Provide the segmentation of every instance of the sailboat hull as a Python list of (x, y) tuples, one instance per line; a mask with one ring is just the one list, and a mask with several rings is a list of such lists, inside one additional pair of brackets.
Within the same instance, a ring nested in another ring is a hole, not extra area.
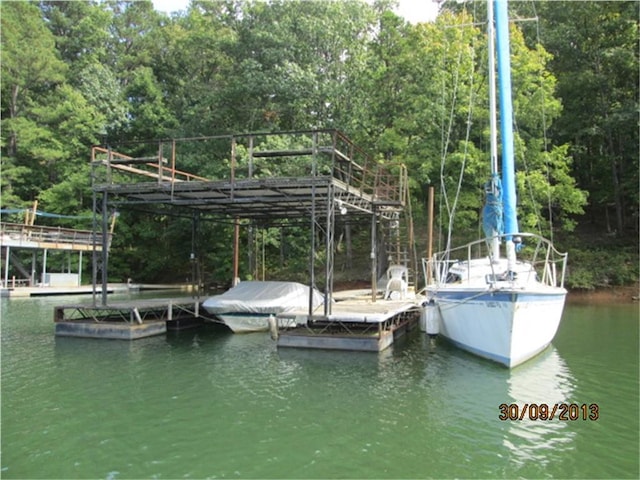
[(517, 366), (541, 352), (550, 344), (556, 333), (561, 319), (567, 291), (562, 288), (553, 288), (540, 291), (470, 291), (469, 289), (439, 290), (437, 296), (437, 303), (440, 320), (440, 334), (462, 349), (497, 362), (511, 368)]

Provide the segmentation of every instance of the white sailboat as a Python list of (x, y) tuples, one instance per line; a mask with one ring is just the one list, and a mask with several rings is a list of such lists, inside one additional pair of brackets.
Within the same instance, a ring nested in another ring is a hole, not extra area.
[[(454, 249), (450, 248), (422, 261), (428, 281), (426, 292), (429, 300), (425, 303), (425, 314), (431, 333), (438, 333), (463, 349), (511, 368), (523, 363), (545, 349), (554, 338), (561, 319), (567, 291), (564, 287), (564, 274), (568, 254), (558, 252), (550, 241), (538, 235), (519, 232), (516, 211), (511, 85), (507, 0), (488, 0), (488, 19), (491, 125), (491, 177), (486, 186), (487, 202), (483, 213), (485, 238)], [(498, 76), (500, 95), (500, 125), (502, 153), (501, 179), (498, 173), (494, 51), (494, 30), (497, 38)], [(502, 246), (507, 255), (501, 256)]]

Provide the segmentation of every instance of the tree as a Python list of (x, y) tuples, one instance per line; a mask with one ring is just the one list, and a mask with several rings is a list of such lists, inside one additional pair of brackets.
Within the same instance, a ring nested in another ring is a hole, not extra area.
[[(428, 183), (440, 183), (441, 219), (459, 233), (474, 234), (479, 227), (483, 187), (489, 176), (489, 126), (487, 64), (487, 43), (485, 33), (473, 26), (473, 17), (463, 11), (458, 14), (444, 13), (432, 24), (416, 25), (400, 36), (395, 25), (389, 33), (383, 28), (376, 46), (383, 60), (373, 78), (379, 78), (375, 91), (384, 92), (379, 100), (373, 92), (374, 105), (383, 107), (372, 123), (385, 128), (379, 132), (376, 151), (385, 151), (406, 163), (411, 173), (415, 195), (422, 204)], [(571, 215), (579, 214), (585, 201), (585, 192), (574, 188), (575, 182), (567, 173), (571, 163), (566, 146), (555, 146), (544, 140), (545, 129), (561, 114), (561, 106), (554, 94), (556, 81), (545, 66), (550, 57), (541, 46), (527, 47), (519, 30), (513, 26), (511, 34), (511, 56), (515, 113), (517, 118), (516, 154), (520, 196), (519, 205), (522, 228), (548, 232), (554, 219), (559, 220), (554, 227), (569, 231), (574, 227)]]
[[(608, 230), (614, 230), (621, 234), (627, 226), (638, 227), (638, 133), (637, 129), (639, 72), (638, 37), (638, 18), (640, 3), (630, 2), (545, 2), (539, 7), (543, 28), (542, 37), (553, 58), (550, 65), (558, 79), (558, 93), (564, 104), (564, 114), (558, 119), (551, 133), (560, 142), (571, 142), (570, 154), (575, 158), (575, 175), (579, 186), (590, 191), (590, 210), (592, 221), (597, 225), (605, 224)], [(611, 206), (614, 213), (612, 221), (608, 217)]]
[(17, 150), (18, 134), (14, 121), (20, 117), (26, 118), (34, 96), (46, 91), (64, 80), (66, 67), (57, 55), (54, 38), (47, 28), (36, 6), (28, 2), (8, 2), (3, 5), (1, 22), (2, 28), (2, 105), (3, 135), (8, 134), (8, 155), (14, 156)]
[(113, 20), (112, 12), (107, 9), (104, 3), (93, 0), (77, 1), (55, 0), (40, 1), (40, 9), (48, 27), (55, 38), (56, 48), (61, 58), (70, 68), (69, 82), (77, 86), (75, 82), (82, 71), (88, 67), (96, 64), (105, 65), (107, 61), (107, 54), (110, 37), (109, 27)]
[(46, 175), (39, 175), (41, 162), (46, 161), (51, 148), (47, 139), (51, 132), (37, 123), (34, 110), (49, 91), (64, 81), (66, 67), (57, 54), (53, 35), (48, 31), (37, 7), (30, 2), (5, 2), (2, 6), (1, 24), (2, 54), (2, 69), (1, 73), (2, 85), (2, 144), (3, 148), (2, 179), (3, 203), (9, 201), (18, 203), (29, 202), (36, 198), (39, 188), (47, 179)]

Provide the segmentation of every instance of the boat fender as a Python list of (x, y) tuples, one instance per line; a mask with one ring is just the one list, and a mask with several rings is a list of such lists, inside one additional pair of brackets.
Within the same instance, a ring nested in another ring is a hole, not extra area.
[(433, 299), (432, 299), (422, 304), (421, 318), (420, 319), (421, 329), (426, 332), (429, 336), (433, 337), (439, 335), (440, 325), (440, 312), (438, 306)]
[(271, 337), (274, 341), (278, 339), (278, 327), (276, 319), (274, 315), (270, 315), (268, 319), (269, 329)]

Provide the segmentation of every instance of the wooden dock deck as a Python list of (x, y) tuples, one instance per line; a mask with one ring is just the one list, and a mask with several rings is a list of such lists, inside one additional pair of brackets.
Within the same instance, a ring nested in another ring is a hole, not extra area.
[[(420, 316), (420, 306), (415, 300), (379, 300), (375, 301), (353, 298), (333, 303), (331, 315), (314, 315), (303, 325), (278, 332), (277, 339), (277, 347), (366, 351), (381, 351), (391, 346), (395, 339), (403, 335), (417, 326)], [(299, 324), (301, 318), (307, 316), (306, 312), (291, 312), (278, 315), (278, 318), (297, 319)]]
[(167, 328), (183, 326), (184, 327), (202, 323), (210, 317), (201, 309), (201, 298), (182, 297), (180, 298), (145, 299), (130, 301), (120, 301), (110, 302), (106, 305), (95, 305), (82, 303), (58, 306), (54, 308), (55, 335), (95, 338), (126, 339), (131, 340), (165, 333)]

